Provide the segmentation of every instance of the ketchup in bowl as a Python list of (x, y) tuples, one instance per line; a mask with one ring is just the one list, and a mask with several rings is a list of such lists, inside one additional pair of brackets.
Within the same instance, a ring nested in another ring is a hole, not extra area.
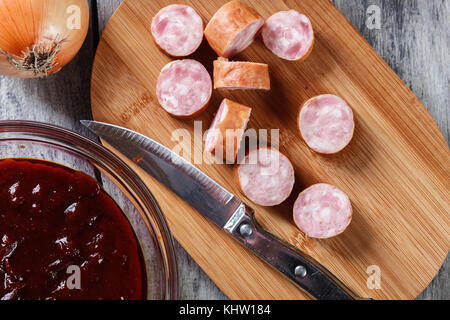
[(120, 208), (93, 178), (83, 173), (58, 164), (41, 160), (21, 159), (0, 159), (0, 299), (142, 299), (146, 298), (146, 278), (145, 267), (140, 246), (129, 222)]

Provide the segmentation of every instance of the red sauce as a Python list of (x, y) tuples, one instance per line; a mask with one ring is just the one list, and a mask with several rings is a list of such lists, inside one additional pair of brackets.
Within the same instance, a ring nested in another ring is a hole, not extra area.
[[(110, 196), (102, 190), (98, 183), (88, 175), (57, 164), (39, 160), (19, 159), (0, 160), (0, 299), (141, 299), (146, 297), (146, 278), (141, 249), (131, 226), (122, 211)], [(80, 271), (80, 290), (68, 285), (73, 272), (68, 273), (69, 266), (78, 266)]]

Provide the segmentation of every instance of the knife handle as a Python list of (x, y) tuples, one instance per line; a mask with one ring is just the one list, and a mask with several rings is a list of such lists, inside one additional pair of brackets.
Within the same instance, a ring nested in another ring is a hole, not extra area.
[(261, 258), (288, 277), (291, 280), (304, 289), (315, 298), (327, 300), (358, 300), (362, 299), (348, 288), (321, 264), (305, 253), (269, 232), (259, 225), (255, 218), (254, 211), (250, 207), (246, 206), (241, 208), (241, 213), (234, 217), (233, 225), (224, 228), (246, 246), (254, 252)]

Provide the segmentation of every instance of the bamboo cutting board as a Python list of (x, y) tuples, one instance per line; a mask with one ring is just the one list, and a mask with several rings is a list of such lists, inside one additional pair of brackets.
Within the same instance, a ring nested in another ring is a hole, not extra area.
[[(296, 170), (296, 183), (293, 193), (285, 203), (271, 208), (258, 207), (240, 195), (233, 178), (233, 166), (198, 164), (199, 168), (255, 208), (257, 217), (263, 226), (313, 256), (361, 296), (368, 296), (378, 299), (414, 299), (429, 283), (437, 272), (449, 250), (449, 229), (450, 153), (447, 145), (435, 122), (421, 103), (328, 0), (243, 0), (266, 18), (277, 11), (295, 9), (310, 16), (317, 39), (312, 54), (305, 62), (289, 62), (280, 59), (267, 50), (260, 39), (233, 59), (269, 63), (273, 90), (269, 92), (214, 92), (210, 107), (196, 119), (178, 120), (170, 117), (158, 104), (155, 94), (155, 84), (161, 68), (171, 60), (155, 46), (150, 31), (151, 19), (158, 10), (172, 1), (125, 0), (111, 19), (102, 36), (93, 67), (91, 96), (94, 119), (127, 127), (142, 133), (172, 148), (180, 142), (171, 139), (174, 129), (185, 129), (193, 135), (194, 120), (201, 121), (204, 132), (208, 128), (222, 98), (226, 97), (254, 108), (249, 127), (256, 129), (280, 129), (280, 150), (290, 158)], [(234, 299), (310, 299), (308, 295), (260, 260), (143, 172), (137, 169), (156, 197), (164, 212), (175, 237), (227, 296)], [(348, 147), (336, 155), (320, 155), (313, 152), (302, 142), (297, 133), (296, 118), (300, 104), (314, 95), (332, 93), (343, 97), (353, 108), (356, 121), (355, 136)], [(353, 222), (343, 234), (333, 239), (321, 240), (305, 238), (293, 223), (291, 208), (299, 192), (306, 187), (319, 182), (334, 184), (349, 194), (354, 209)], [(188, 4), (195, 8), (206, 23), (225, 1), (219, 0), (175, 1)], [(211, 73), (215, 55), (205, 42), (191, 58), (201, 61)], [(377, 265), (381, 273), (380, 289), (369, 289), (367, 267)], [(193, 162), (194, 149), (191, 155), (183, 155)], [(187, 147), (193, 138), (182, 141)]]

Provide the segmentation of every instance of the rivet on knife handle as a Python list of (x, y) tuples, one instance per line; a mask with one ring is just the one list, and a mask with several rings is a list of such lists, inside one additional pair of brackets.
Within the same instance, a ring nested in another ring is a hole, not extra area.
[(284, 274), (314, 297), (318, 299), (337, 300), (347, 300), (362, 299), (347, 287), (324, 267), (310, 256), (306, 254), (262, 228), (257, 222), (254, 216), (253, 210), (247, 206), (244, 205), (237, 210), (234, 216), (224, 228), (261, 258)]

